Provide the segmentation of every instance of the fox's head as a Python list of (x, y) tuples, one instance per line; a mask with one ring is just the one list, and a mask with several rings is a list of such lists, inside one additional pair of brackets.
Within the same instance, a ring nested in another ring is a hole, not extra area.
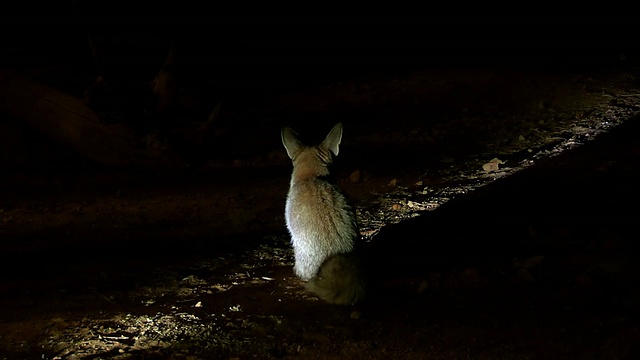
[(326, 137), (321, 144), (314, 146), (308, 146), (302, 143), (298, 137), (298, 133), (290, 128), (284, 127), (281, 133), (282, 141), (288, 155), (292, 160), (294, 168), (294, 174), (301, 176), (307, 174), (311, 176), (321, 176), (329, 174), (329, 167), (332, 163), (333, 157), (338, 155), (342, 136), (342, 123), (337, 123)]

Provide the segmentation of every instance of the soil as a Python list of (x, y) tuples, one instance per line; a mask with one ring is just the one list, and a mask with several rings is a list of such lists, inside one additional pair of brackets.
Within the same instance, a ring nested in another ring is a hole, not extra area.
[[(0, 280), (0, 358), (5, 359), (489, 359), (640, 359), (640, 263), (636, 231), (640, 213), (639, 81), (637, 67), (617, 66), (604, 69), (555, 69), (434, 68), (372, 73), (293, 88), (259, 91), (223, 101), (214, 128), (199, 147), (178, 149), (186, 165), (180, 172), (108, 167), (90, 162), (11, 118), (2, 118), (3, 175), (0, 179), (0, 249), (3, 259)], [(283, 216), (291, 164), (280, 142), (280, 126), (289, 125), (312, 141), (320, 140), (338, 120), (346, 126), (335, 172), (339, 183), (356, 206), (362, 239), (374, 267), (371, 292), (364, 302), (351, 306), (330, 306), (306, 292), (292, 271), (292, 254)]]

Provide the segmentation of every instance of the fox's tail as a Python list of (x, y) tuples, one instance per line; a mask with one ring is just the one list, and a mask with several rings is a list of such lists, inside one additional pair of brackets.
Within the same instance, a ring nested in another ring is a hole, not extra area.
[(343, 305), (352, 305), (362, 300), (365, 295), (366, 281), (362, 261), (359, 254), (353, 253), (339, 254), (333, 255), (325, 260), (316, 276), (309, 280), (306, 286), (307, 290), (315, 294), (329, 303)]

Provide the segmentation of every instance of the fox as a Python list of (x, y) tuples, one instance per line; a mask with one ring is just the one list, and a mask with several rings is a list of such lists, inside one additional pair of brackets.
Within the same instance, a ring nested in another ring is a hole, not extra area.
[(352, 206), (336, 183), (331, 180), (331, 168), (334, 159), (338, 154), (342, 138), (343, 126), (341, 122), (336, 124), (321, 143), (315, 146), (308, 146), (302, 143), (297, 132), (288, 127), (283, 127), (281, 133), (282, 142), (293, 165), (293, 169), (285, 206), (285, 219), (294, 252), (294, 272), (296, 276), (306, 282), (305, 288), (328, 303), (340, 305), (353, 305), (362, 300), (365, 294), (366, 281), (363, 271), (362, 260), (356, 245), (359, 236), (355, 213)]

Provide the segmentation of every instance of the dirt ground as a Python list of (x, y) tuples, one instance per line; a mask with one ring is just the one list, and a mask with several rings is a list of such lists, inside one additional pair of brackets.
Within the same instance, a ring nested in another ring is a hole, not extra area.
[[(186, 167), (180, 172), (102, 167), (84, 159), (11, 118), (0, 120), (4, 168), (0, 181), (0, 248), (3, 270), (0, 279), (0, 359), (640, 359), (640, 263), (637, 240), (640, 191), (640, 118), (640, 84), (638, 68), (620, 66), (603, 69), (427, 69), (373, 74), (223, 101), (215, 129), (200, 148), (181, 151)], [(280, 140), (280, 126), (288, 125), (317, 141), (339, 120), (346, 126), (336, 170), (338, 181), (355, 204), (362, 236), (372, 265), (370, 294), (365, 302), (352, 306), (330, 306), (306, 293), (292, 271), (292, 254), (282, 215), (291, 166)]]

